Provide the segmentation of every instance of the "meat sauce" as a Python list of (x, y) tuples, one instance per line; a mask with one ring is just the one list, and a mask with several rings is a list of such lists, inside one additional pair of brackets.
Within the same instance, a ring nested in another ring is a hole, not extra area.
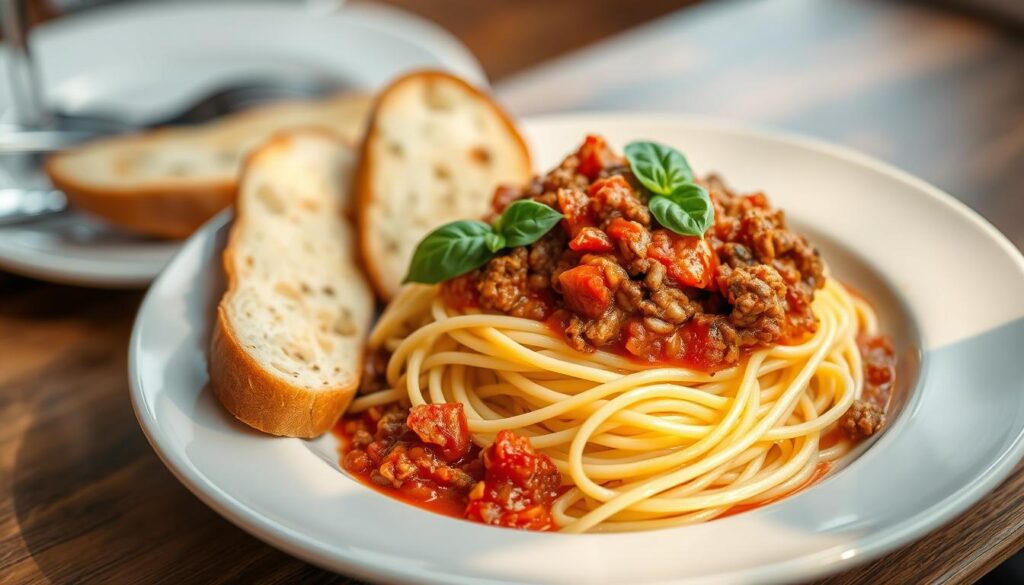
[(561, 490), (561, 475), (549, 457), (533, 450), (528, 439), (509, 431), (500, 431), (493, 444), (482, 450), (472, 442), (462, 404), (455, 403), (435, 405), (421, 405), (408, 409), (397, 404), (384, 408), (374, 407), (357, 416), (344, 417), (334, 429), (341, 442), (342, 467), (373, 488), (412, 504), (439, 513), (497, 526), (542, 531), (556, 528), (551, 516), (551, 505)]
[(857, 341), (862, 356), (864, 377), (862, 393), (840, 420), (840, 427), (849, 438), (856, 440), (871, 436), (879, 432), (886, 423), (886, 413), (890, 400), (896, 377), (896, 357), (892, 341), (885, 335), (861, 335)]
[(713, 175), (702, 181), (715, 208), (715, 222), (702, 237), (680, 235), (657, 225), (646, 205), (651, 194), (637, 182), (625, 161), (599, 137), (591, 136), (555, 170), (523, 187), (501, 186), (494, 195), (492, 217), (500, 213), (513, 201), (528, 198), (554, 208), (564, 215), (560, 225), (532, 244), (503, 252), (479, 269), (444, 283), (441, 294), (446, 303), (457, 309), (473, 307), (547, 322), (581, 353), (605, 348), (644, 362), (679, 364), (709, 372), (736, 364), (746, 350), (777, 343), (798, 343), (818, 328), (810, 306), (816, 289), (824, 285), (823, 265), (816, 249), (801, 235), (789, 230), (782, 212), (773, 208), (762, 193), (736, 194)]

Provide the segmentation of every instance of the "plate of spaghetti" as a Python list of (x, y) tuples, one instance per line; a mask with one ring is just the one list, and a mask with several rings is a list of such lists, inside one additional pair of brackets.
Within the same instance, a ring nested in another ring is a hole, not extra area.
[[(715, 121), (664, 115), (579, 114), (532, 118), (520, 123), (533, 168), (528, 178), (489, 189), (477, 215), (448, 216), (428, 227), (413, 221), (387, 234), (418, 230), (400, 267), (380, 251), (354, 261), (369, 272), (368, 285), (382, 300), (366, 318), (358, 374), (325, 424), (295, 432), (290, 418), (245, 409), (261, 378), (245, 375), (243, 398), (232, 387), (238, 370), (219, 365), (218, 339), (237, 337), (244, 348), (281, 338), (288, 358), (322, 372), (334, 338), (292, 333), (248, 336), (221, 331), (235, 314), (230, 295), (246, 296), (243, 237), (232, 225), (256, 225), (254, 203), (241, 199), (238, 219), (221, 215), (193, 237), (153, 286), (140, 311), (131, 346), (132, 396), (142, 428), (166, 464), (199, 498), (235, 523), (273, 545), (323, 567), (381, 582), (471, 583), (706, 583), (807, 581), (867, 561), (925, 534), (964, 511), (1007, 476), (1024, 451), (1024, 258), (999, 232), (952, 197), (879, 161), (817, 141)], [(310, 275), (292, 292), (262, 283), (253, 290), (346, 297)], [(337, 334), (358, 336), (360, 312), (353, 308)], [(297, 366), (269, 358), (284, 378), (306, 379)], [(393, 145), (361, 150), (362, 160), (400, 151)], [(304, 407), (311, 414), (336, 396), (325, 391)], [(372, 222), (360, 217), (355, 239), (377, 237), (365, 233)], [(356, 190), (367, 189), (369, 171), (357, 170)], [(237, 315), (256, 310), (251, 293)], [(220, 268), (225, 245), (229, 293)], [(393, 136), (382, 122), (369, 129)], [(253, 202), (268, 196), (254, 186)], [(292, 246), (283, 234), (276, 248)]]

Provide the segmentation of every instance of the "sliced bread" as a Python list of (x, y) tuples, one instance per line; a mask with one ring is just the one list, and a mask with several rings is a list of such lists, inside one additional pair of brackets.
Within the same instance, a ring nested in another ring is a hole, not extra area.
[(46, 163), (46, 171), (54, 185), (66, 193), (72, 206), (100, 217), (120, 227), (143, 234), (175, 238), (185, 237), (233, 201), (240, 167), (247, 153), (276, 133), (295, 127), (320, 126), (329, 129), (355, 145), (361, 137), (371, 103), (370, 97), (359, 94), (348, 94), (320, 101), (273, 104), (229, 116), (201, 127), (159, 129), (138, 134), (99, 139), (51, 157)]
[(525, 183), (531, 176), (531, 167), (528, 149), (509, 117), (485, 94), (460, 79), (443, 72), (417, 72), (398, 79), (378, 96), (364, 142), (357, 172), (357, 221), (360, 233), (360, 252), (365, 269), (378, 295), (385, 300), (391, 299), (400, 287), (415, 248), (424, 236), (439, 225), (458, 219), (481, 218), (487, 211), (495, 188), (502, 183)]
[(361, 378), (363, 345), (374, 311), (373, 294), (357, 266), (353, 231), (345, 215), (354, 157), (354, 150), (326, 132), (311, 130), (280, 134), (251, 154), (241, 176), (236, 216), (223, 257), (228, 287), (219, 305), (209, 356), (210, 385), (218, 398), (237, 419), (259, 430), (276, 435), (314, 437), (329, 429), (349, 403)]

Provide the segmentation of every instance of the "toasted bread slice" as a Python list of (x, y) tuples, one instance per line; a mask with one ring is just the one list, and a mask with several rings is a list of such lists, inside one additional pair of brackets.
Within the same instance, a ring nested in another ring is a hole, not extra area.
[(357, 266), (353, 231), (344, 215), (355, 153), (328, 133), (313, 130), (281, 134), (256, 150), (249, 158), (241, 176), (236, 218), (223, 256), (228, 288), (219, 305), (209, 356), (210, 385), (218, 398), (237, 419), (259, 430), (276, 435), (314, 437), (329, 429), (349, 403), (361, 378), (363, 345), (375, 309), (372, 291)]
[(364, 95), (350, 94), (320, 101), (275, 104), (232, 115), (200, 127), (159, 129), (139, 134), (100, 139), (50, 157), (45, 168), (54, 185), (66, 193), (71, 205), (128, 230), (150, 235), (175, 238), (185, 237), (234, 200), (239, 169), (247, 153), (276, 133), (295, 127), (322, 126), (355, 144), (361, 137), (372, 100)]
[(378, 96), (364, 143), (357, 172), (357, 220), (360, 236), (360, 252), (365, 269), (378, 295), (388, 301), (397, 292), (407, 272), (410, 259), (420, 240), (434, 228), (457, 219), (481, 218), (489, 208), (494, 190), (501, 183), (523, 184), (530, 178), (531, 167), (528, 149), (509, 117), (485, 94), (460, 79), (442, 72), (417, 72), (398, 79)]

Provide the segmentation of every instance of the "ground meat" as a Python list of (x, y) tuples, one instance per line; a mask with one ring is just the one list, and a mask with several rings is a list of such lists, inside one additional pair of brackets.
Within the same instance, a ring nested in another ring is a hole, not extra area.
[(796, 237), (792, 241), (794, 246), (785, 253), (784, 259), (794, 265), (799, 272), (803, 281), (807, 283), (812, 289), (821, 288), (825, 283), (824, 270), (824, 264), (817, 248), (813, 247), (804, 236), (792, 234)]
[(704, 237), (679, 234), (656, 224), (646, 204), (651, 195), (634, 177), (624, 159), (612, 151), (600, 137), (589, 136), (577, 152), (565, 158), (557, 168), (520, 189), (501, 188), (494, 198), (494, 211), (523, 196), (551, 206), (564, 216), (559, 226), (531, 245), (503, 254), (467, 277), (475, 284), (481, 309), (538, 319), (559, 316), (555, 320), (570, 345), (577, 350), (617, 349), (647, 361), (678, 360), (689, 366), (714, 370), (737, 363), (744, 348), (801, 341), (818, 326), (811, 308), (815, 290), (824, 284), (823, 265), (817, 251), (804, 237), (788, 229), (783, 212), (773, 208), (763, 193), (743, 195), (733, 192), (714, 174), (703, 180), (715, 210), (715, 223)]
[(756, 263), (756, 261), (750, 249), (742, 244), (730, 242), (715, 246), (721, 263), (732, 268), (737, 268), (741, 266), (748, 266)]
[(644, 259), (647, 255), (647, 251), (651, 244), (651, 232), (638, 222), (614, 217), (607, 225), (606, 230), (610, 238), (617, 245), (619, 253), (627, 265), (638, 259)]
[(743, 239), (750, 246), (758, 260), (763, 263), (771, 263), (775, 257), (775, 224), (771, 215), (763, 210), (754, 208), (743, 213), (740, 217), (740, 228)]
[(618, 338), (619, 334), (624, 318), (622, 311), (613, 307), (608, 310), (599, 318), (590, 322), (584, 329), (584, 334), (591, 345), (600, 347), (605, 345)]
[(475, 485), (475, 479), (469, 474), (458, 468), (447, 465), (433, 450), (429, 450), (417, 445), (397, 444), (382, 460), (378, 468), (371, 473), (370, 478), (374, 483), (386, 487), (402, 488), (413, 481), (423, 482), (428, 481), (449, 486), (455, 489), (467, 489)]
[(480, 306), (486, 309), (496, 310), (515, 316), (539, 320), (546, 318), (551, 309), (543, 299), (532, 294), (528, 287), (529, 267), (529, 253), (525, 247), (516, 247), (508, 254), (491, 259), (480, 272), (477, 282)]
[(573, 314), (569, 318), (567, 322), (564, 326), (564, 333), (567, 343), (576, 350), (582, 352), (593, 352), (594, 348), (587, 340), (585, 336), (586, 321), (578, 315)]
[(885, 424), (886, 419), (883, 408), (874, 403), (862, 400), (855, 400), (849, 409), (840, 420), (840, 426), (848, 437), (855, 440), (870, 437), (882, 429)]
[[(653, 292), (650, 299), (650, 305), (644, 304), (641, 309), (645, 315), (658, 318), (673, 324), (678, 325), (686, 322), (695, 314), (699, 307), (680, 289), (666, 286), (658, 289)], [(649, 308), (652, 304), (654, 309)]]
[(736, 327), (756, 331), (755, 335), (761, 343), (769, 343), (781, 336), (785, 313), (785, 304), (786, 286), (776, 270), (770, 266), (762, 264), (744, 266), (734, 269), (722, 267), (720, 282), (727, 301), (734, 307), (729, 316), (730, 322)]
[(551, 278), (566, 247), (566, 235), (560, 230), (553, 230), (529, 247), (528, 266), (529, 270), (528, 283), (530, 289), (535, 291), (544, 290), (551, 286)]
[(696, 318), (697, 324), (704, 324), (708, 329), (709, 333), (707, 337), (708, 341), (705, 351), (704, 362), (709, 363), (720, 363), (735, 364), (739, 357), (739, 335), (726, 319), (720, 316), (710, 316), (705, 314)]
[(644, 291), (641, 282), (631, 280), (622, 282), (616, 292), (615, 300), (617, 306), (627, 313), (635, 313), (640, 311), (640, 305), (644, 300)]
[(525, 296), (528, 271), (527, 259), (529, 255), (525, 247), (514, 248), (511, 253), (491, 259), (483, 270), (477, 286), (483, 308), (511, 313)]
[(597, 180), (588, 190), (592, 208), (601, 225), (606, 226), (612, 221), (619, 218), (635, 222), (645, 227), (650, 226), (650, 212), (637, 195), (630, 183), (621, 174)]
[(544, 193), (553, 193), (560, 189), (566, 188), (570, 189), (574, 188), (584, 190), (589, 186), (590, 180), (585, 176), (577, 172), (579, 165), (579, 160), (575, 155), (566, 158), (561, 165), (546, 175), (542, 180), (541, 185)]

